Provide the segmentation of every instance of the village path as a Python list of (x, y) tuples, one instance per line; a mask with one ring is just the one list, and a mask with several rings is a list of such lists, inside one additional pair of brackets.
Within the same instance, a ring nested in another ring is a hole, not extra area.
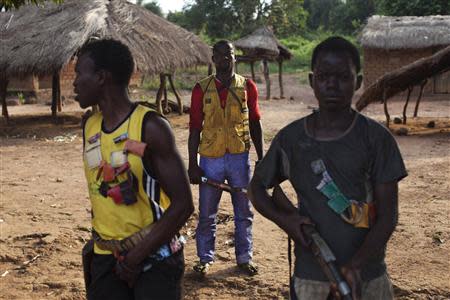
[[(89, 237), (90, 216), (89, 203), (81, 160), (82, 142), (79, 124), (81, 112), (74, 103), (64, 106), (63, 124), (54, 127), (47, 118), (35, 112), (49, 112), (49, 107), (41, 105), (24, 105), (10, 108), (14, 126), (0, 126), (0, 230), (0, 299), (84, 299), (80, 252), (83, 244)], [(410, 175), (400, 183), (400, 218), (398, 227), (388, 245), (387, 264), (398, 299), (450, 299), (450, 228), (449, 224), (450, 164), (450, 134), (442, 133), (402, 136), (396, 136)], [(197, 212), (193, 215), (182, 232), (189, 236), (185, 251), (186, 259), (186, 299), (286, 299), (288, 295), (287, 239), (285, 233), (256, 212), (254, 226), (254, 257), (260, 268), (260, 274), (249, 278), (238, 272), (234, 262), (232, 209), (230, 197), (224, 194), (220, 205), (217, 241), (217, 262), (206, 279), (200, 280), (191, 269), (196, 260), (195, 243), (192, 237), (195, 228)], [(298, 77), (286, 76), (286, 100), (261, 101), (266, 149), (278, 130), (290, 122), (309, 113), (316, 104), (308, 87), (299, 85)], [(439, 120), (435, 117), (450, 117), (450, 107), (448, 99), (424, 99), (419, 115)], [(180, 151), (187, 164), (188, 116), (170, 117)], [(373, 104), (364, 112), (379, 120), (383, 120), (381, 105)], [(402, 102), (396, 101), (390, 106), (394, 115), (400, 115)], [(194, 202), (198, 208), (198, 188), (193, 186)], [(291, 199), (295, 198), (292, 188), (286, 183), (285, 188)], [(265, 88), (259, 83), (262, 95)], [(256, 156), (252, 150), (252, 161)], [(185, 101), (190, 97), (185, 93)]]

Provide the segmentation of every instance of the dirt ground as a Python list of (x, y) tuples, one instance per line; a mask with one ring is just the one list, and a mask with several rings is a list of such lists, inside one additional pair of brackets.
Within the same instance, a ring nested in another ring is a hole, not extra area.
[[(84, 287), (80, 254), (82, 246), (89, 237), (90, 219), (90, 207), (82, 165), (82, 142), (79, 124), (82, 112), (75, 103), (65, 105), (56, 125), (51, 122), (48, 105), (38, 104), (9, 107), (12, 121), (8, 126), (0, 118), (0, 182), (1, 186), (0, 195), (0, 299), (84, 299)], [(398, 227), (388, 245), (387, 256), (388, 268), (398, 299), (450, 299), (450, 228), (449, 224), (450, 166), (450, 95), (424, 98), (417, 119), (409, 118), (407, 126), (397, 124), (394, 130), (411, 125), (408, 136), (396, 136), (410, 175), (400, 183), (400, 217)], [(288, 299), (287, 239), (285, 234), (272, 223), (256, 213), (254, 224), (254, 259), (260, 267), (260, 274), (248, 278), (236, 270), (232, 245), (233, 229), (231, 201), (229, 195), (224, 195), (220, 206), (217, 245), (217, 262), (206, 279), (200, 280), (191, 269), (197, 259), (195, 245), (192, 235), (195, 229), (197, 212), (193, 215), (183, 230), (189, 238), (185, 249), (186, 263), (185, 285), (186, 299)], [(309, 113), (316, 104), (309, 87), (300, 85), (297, 76), (286, 76), (286, 100), (261, 100), (266, 150), (278, 130), (290, 122)], [(180, 151), (187, 166), (188, 115), (170, 117)], [(376, 119), (384, 120), (381, 104), (372, 104), (363, 112)], [(389, 104), (392, 117), (401, 115), (403, 101), (398, 99)], [(198, 188), (192, 186), (194, 200), (197, 208)], [(294, 199), (293, 189), (287, 183), (285, 187), (289, 196)], [(435, 120), (435, 128), (424, 129), (430, 120)], [(184, 101), (189, 101), (189, 91), (183, 91)], [(261, 95), (265, 94), (263, 85), (259, 84)], [(279, 95), (276, 87), (272, 95)], [(414, 108), (411, 104), (409, 116)]]

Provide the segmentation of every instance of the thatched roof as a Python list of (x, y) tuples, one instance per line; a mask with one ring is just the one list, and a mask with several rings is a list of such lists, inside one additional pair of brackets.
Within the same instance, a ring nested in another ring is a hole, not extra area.
[(368, 23), (363, 30), (360, 41), (363, 47), (383, 49), (387, 50), (394, 49), (406, 49), (425, 48), (439, 46), (445, 46), (450, 45), (450, 16), (438, 16), (425, 16), (421, 17), (409, 16), (399, 17), (373, 16), (368, 19)]
[(256, 30), (252, 33), (248, 35), (233, 42), (234, 46), (239, 49), (243, 51), (245, 56), (253, 57), (261, 59), (263, 58), (272, 60), (279, 59), (289, 59), (292, 57), (292, 53), (284, 46), (280, 43), (273, 33), (268, 27), (264, 26)]
[(121, 41), (129, 47), (134, 57), (138, 71), (149, 74), (156, 74), (194, 65), (209, 63), (211, 54), (209, 46), (202, 42), (199, 37), (141, 7), (123, 0), (96, 0), (88, 1), (66, 0), (60, 6), (50, 1), (39, 7), (32, 5), (23, 6), (18, 10), (0, 13), (0, 40), (1, 44), (0, 71), (8, 77), (25, 76), (31, 74), (51, 74), (59, 70), (68, 63), (78, 49), (93, 37), (106, 38), (113, 38)]

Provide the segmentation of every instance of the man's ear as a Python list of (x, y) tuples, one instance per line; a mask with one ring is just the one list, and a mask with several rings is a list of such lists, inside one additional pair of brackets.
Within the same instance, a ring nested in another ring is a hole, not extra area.
[(310, 87), (313, 88), (314, 88), (313, 85), (313, 76), (314, 76), (313, 72), (309, 72), (308, 76), (309, 82)]
[(362, 84), (363, 76), (361, 75), (357, 75), (357, 80), (355, 88), (355, 92), (356, 91), (360, 88)]
[(98, 82), (100, 85), (104, 85), (107, 79), (107, 77), (109, 73), (104, 70), (99, 70), (95, 73), (97, 73)]

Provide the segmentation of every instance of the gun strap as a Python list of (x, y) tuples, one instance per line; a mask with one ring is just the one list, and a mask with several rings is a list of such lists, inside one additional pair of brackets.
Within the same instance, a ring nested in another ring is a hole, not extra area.
[(289, 272), (289, 278), (291, 278), (292, 274), (292, 241), (290, 237), (288, 237), (288, 256)]
[(152, 230), (153, 224), (150, 224), (139, 231), (128, 237), (122, 240), (106, 240), (102, 238), (95, 230), (92, 230), (92, 234), (94, 242), (100, 249), (109, 251), (114, 252), (122, 253), (123, 252), (129, 251), (145, 238), (146, 235)]
[(289, 236), (288, 238), (288, 253), (289, 273), (289, 289), (290, 299), (293, 300), (298, 300), (295, 289), (295, 279), (292, 272), (292, 240)]

